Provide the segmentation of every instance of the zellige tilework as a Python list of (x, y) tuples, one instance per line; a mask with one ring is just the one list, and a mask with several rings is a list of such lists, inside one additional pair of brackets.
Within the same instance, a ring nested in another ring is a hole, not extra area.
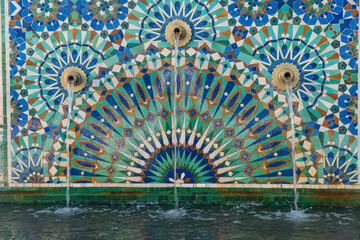
[[(138, 183), (161, 184), (174, 182), (174, 158), (177, 157), (176, 182), (187, 184), (253, 184), (294, 184), (290, 146), (289, 109), (286, 100), (286, 93), (277, 91), (271, 84), (273, 70), (282, 63), (292, 63), (300, 72), (301, 82), (293, 92), (294, 99), (296, 140), (296, 182), (300, 184), (355, 185), (358, 181), (357, 87), (358, 72), (358, 18), (357, 3), (349, 0), (339, 0), (316, 2), (311, 1), (231, 0), (226, 1), (200, 0), (133, 1), (121, 0), (51, 1), (35, 0), (31, 1), (9, 0), (10, 80), (11, 120), (11, 158), (7, 162), (11, 167), (9, 183), (64, 183), (69, 172), (73, 184), (91, 183), (96, 184)], [(88, 86), (74, 96), (70, 130), (71, 142), (71, 169), (66, 169), (66, 153), (65, 140), (68, 112), (67, 102), (68, 94), (59, 81), (62, 72), (72, 66), (80, 67), (88, 76)], [(188, 23), (192, 30), (192, 39), (188, 45), (179, 49), (178, 59), (174, 59), (174, 50), (166, 41), (164, 35), (167, 24), (176, 19), (180, 19)], [(175, 60), (179, 67), (175, 78)]]

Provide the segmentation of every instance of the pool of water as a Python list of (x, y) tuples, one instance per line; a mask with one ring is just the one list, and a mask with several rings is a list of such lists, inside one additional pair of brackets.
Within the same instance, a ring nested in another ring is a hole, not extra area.
[(18, 205), (0, 204), (0, 239), (324, 239), (328, 238), (337, 239), (360, 239), (360, 208), (310, 208), (298, 211), (291, 211), (290, 207), (275, 208), (255, 204), (239, 205), (181, 205), (177, 211), (170, 205), (132, 203), (134, 204), (92, 205), (72, 205), (69, 210), (62, 205)]

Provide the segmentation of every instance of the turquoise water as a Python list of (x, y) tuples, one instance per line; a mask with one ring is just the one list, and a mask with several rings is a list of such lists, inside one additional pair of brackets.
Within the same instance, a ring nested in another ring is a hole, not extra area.
[(73, 205), (70, 210), (61, 205), (0, 205), (0, 239), (330, 239), (360, 239), (360, 208), (309, 208), (305, 210), (291, 212), (290, 207), (274, 208), (254, 204), (242, 205), (187, 205), (179, 206), (179, 211), (174, 211), (173, 206), (167, 205), (147, 204), (133, 203), (135, 204), (93, 205)]

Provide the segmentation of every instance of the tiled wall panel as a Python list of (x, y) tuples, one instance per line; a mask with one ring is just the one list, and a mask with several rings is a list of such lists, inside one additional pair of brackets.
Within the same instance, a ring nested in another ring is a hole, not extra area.
[[(187, 0), (146, 1), (108, 0), (65, 1), (35, 0), (31, 1), (9, 0), (9, 29), (10, 83), (11, 117), (9, 124), (11, 131), (9, 151), (12, 157), (6, 161), (10, 167), (9, 180), (10, 184), (25, 183), (64, 183), (68, 171), (65, 142), (68, 112), (67, 102), (68, 94), (59, 81), (62, 72), (73, 65), (80, 68), (88, 75), (88, 86), (75, 96), (70, 128), (71, 148), (71, 183), (144, 183), (157, 184), (174, 182), (174, 160), (176, 155), (177, 183), (222, 184), (231, 183), (248, 184), (294, 184), (290, 147), (291, 133), (286, 93), (275, 90), (271, 83), (273, 70), (282, 63), (290, 63), (300, 71), (301, 83), (293, 92), (294, 100), (296, 136), (296, 182), (300, 184), (350, 185), (358, 182), (357, 92), (358, 84), (358, 6), (356, 2), (345, 0), (320, 1), (226, 0), (219, 1)], [(165, 41), (165, 25), (177, 18), (189, 23), (193, 36), (187, 46), (180, 48), (178, 59), (174, 60), (174, 49)], [(175, 80), (175, 60), (179, 66)]]

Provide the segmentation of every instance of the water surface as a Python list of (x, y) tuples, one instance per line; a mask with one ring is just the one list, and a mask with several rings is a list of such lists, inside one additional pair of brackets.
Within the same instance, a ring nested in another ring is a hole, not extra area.
[(70, 209), (62, 205), (46, 205), (42, 204), (34, 205), (27, 204), (21, 205), (12, 205), (6, 204), (0, 205), (0, 239), (223, 239), (324, 239), (328, 238), (335, 239), (360, 239), (360, 208), (309, 208), (305, 210), (295, 211), (285, 207), (279, 208), (262, 206), (257, 204), (237, 205), (201, 205), (181, 204), (176, 212), (172, 205), (163, 205), (135, 203), (133, 204), (94, 205), (72, 205)]

